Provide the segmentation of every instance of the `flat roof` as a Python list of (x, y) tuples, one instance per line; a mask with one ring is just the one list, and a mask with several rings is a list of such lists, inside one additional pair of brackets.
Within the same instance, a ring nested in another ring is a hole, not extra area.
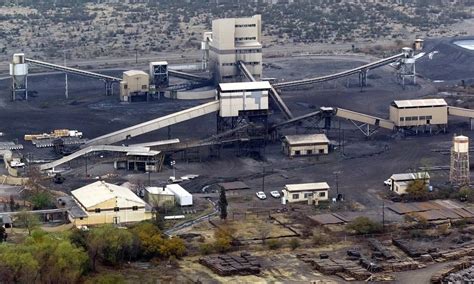
[(416, 100), (397, 100), (393, 101), (393, 105), (394, 105), (398, 108), (411, 108), (422, 107), (443, 106), (447, 106), (446, 100), (442, 99), (418, 99)]
[(147, 76), (149, 75), (145, 72), (140, 70), (130, 70), (123, 72), (124, 75), (129, 76), (143, 75), (147, 75)]
[(314, 143), (325, 143), (329, 144), (329, 140), (325, 134), (310, 134), (306, 135), (288, 135), (283, 138), (291, 145), (311, 144)]
[(389, 178), (392, 179), (395, 181), (407, 181), (419, 179), (429, 179), (430, 177), (429, 173), (427, 172), (419, 172), (415, 173), (406, 173), (394, 174)]
[(168, 65), (168, 62), (166, 61), (158, 61), (154, 62), (150, 62), (150, 65)]
[(325, 190), (329, 190), (330, 188), (327, 182), (320, 182), (316, 183), (312, 183), (296, 184), (291, 184), (285, 185), (285, 190), (290, 191), (288, 192), (299, 191), (310, 191)]
[(145, 190), (151, 194), (162, 195), (173, 195), (174, 197), (174, 193), (169, 190), (168, 188), (164, 187), (146, 187)]
[(159, 152), (161, 151), (157, 151), (141, 152), (134, 151), (130, 152), (127, 152), (126, 155), (129, 156), (155, 156), (161, 153)]
[(226, 83), (220, 83), (219, 85), (219, 89), (224, 92), (233, 91), (255, 90), (268, 89), (272, 88), (271, 87), (270, 83), (267, 81), (261, 81), (257, 82), (246, 82)]

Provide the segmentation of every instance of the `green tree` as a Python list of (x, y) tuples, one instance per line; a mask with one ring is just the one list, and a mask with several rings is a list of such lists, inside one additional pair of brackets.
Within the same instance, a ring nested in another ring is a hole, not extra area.
[(163, 244), (164, 241), (161, 235), (161, 233), (157, 226), (149, 222), (141, 222), (135, 226), (132, 230), (133, 234), (138, 238), (140, 249), (142, 256), (149, 257), (159, 256), (160, 252), (160, 248)]
[(0, 279), (2, 279), (2, 283), (34, 283), (37, 276), (39, 272), (39, 264), (38, 262), (29, 251), (25, 249), (25, 247), (21, 245), (17, 246), (7, 245), (2, 245), (0, 248)]
[(173, 237), (169, 239), (165, 239), (163, 243), (160, 247), (160, 251), (161, 255), (165, 257), (169, 257), (173, 256), (175, 257), (179, 257), (183, 256), (186, 252), (186, 247), (183, 240), (181, 238), (177, 237)]
[(214, 249), (219, 252), (226, 252), (230, 250), (232, 246), (233, 236), (235, 233), (235, 229), (232, 227), (228, 225), (224, 226), (222, 226), (214, 231)]
[(347, 229), (355, 232), (358, 234), (371, 234), (378, 233), (382, 231), (382, 226), (380, 223), (372, 221), (372, 220), (367, 217), (361, 216), (360, 216), (351, 221), (346, 227)]
[(32, 204), (33, 205), (33, 209), (36, 210), (49, 209), (54, 208), (54, 202), (52, 196), (47, 192), (43, 190), (42, 191), (38, 191), (33, 193), (29, 198), (29, 200)]
[(425, 200), (428, 196), (428, 192), (425, 181), (423, 180), (415, 180), (409, 183), (406, 191), (408, 198), (412, 199), (413, 200)]
[(25, 210), (22, 210), (22, 211), (15, 215), (15, 217), (20, 226), (26, 228), (28, 232), (28, 235), (31, 235), (32, 230), (38, 227), (40, 223), (38, 217), (32, 213)]
[(220, 217), (222, 220), (226, 220), (227, 218), (228, 213), (227, 210), (228, 202), (226, 196), (226, 192), (224, 188), (223, 187), (220, 191), (219, 201)]

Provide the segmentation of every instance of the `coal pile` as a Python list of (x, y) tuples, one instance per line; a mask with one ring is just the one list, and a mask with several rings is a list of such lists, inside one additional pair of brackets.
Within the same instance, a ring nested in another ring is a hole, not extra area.
[(261, 264), (257, 258), (247, 253), (241, 253), (241, 256), (223, 255), (202, 257), (198, 262), (207, 267), (217, 274), (221, 276), (244, 275), (258, 275), (261, 271)]
[[(429, 40), (425, 41), (425, 45), (423, 51), (427, 54), (418, 60), (416, 66), (417, 72), (432, 80), (456, 81), (465, 80), (474, 83), (474, 51), (469, 50), (456, 45), (453, 42), (461, 39), (438, 39), (434, 40)], [(432, 60), (429, 57), (429, 53), (433, 52)]]

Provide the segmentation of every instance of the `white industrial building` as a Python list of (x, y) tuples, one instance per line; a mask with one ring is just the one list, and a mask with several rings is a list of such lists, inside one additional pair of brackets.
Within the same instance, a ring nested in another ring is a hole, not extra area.
[(170, 185), (166, 185), (166, 189), (173, 193), (174, 194), (176, 203), (180, 206), (192, 206), (193, 204), (193, 197), (191, 194), (178, 184), (168, 184)]
[(311, 134), (307, 135), (288, 135), (284, 137), (282, 144), (283, 151), (288, 157), (319, 155), (328, 154), (329, 150), (329, 145), (330, 141), (325, 134)]
[(151, 208), (141, 199), (126, 187), (119, 186), (102, 181), (98, 181), (72, 191), (71, 194), (74, 201), (77, 205), (74, 210), (68, 211), (69, 220), (76, 226), (86, 226), (104, 224), (114, 224), (138, 222), (152, 218)]
[(326, 182), (320, 182), (316, 183), (292, 184), (285, 185), (283, 192), (283, 197), (285, 201), (289, 203), (302, 202), (306, 202), (309, 204), (313, 204), (317, 205), (319, 201), (328, 200), (330, 187)]
[(393, 174), (390, 178), (390, 190), (399, 195), (407, 194), (407, 190), (412, 183), (416, 181), (423, 181), (427, 188), (427, 190), (430, 183), (430, 176), (428, 172), (419, 172), (415, 173), (409, 173)]
[(261, 81), (259, 82), (250, 82), (228, 83), (220, 83), (218, 89), (218, 97), (220, 101), (220, 108), (219, 112), (221, 117), (237, 117), (241, 111), (268, 111), (268, 98), (271, 87), (270, 83), (266, 81)]
[(154, 207), (160, 207), (166, 205), (167, 203), (170, 204), (174, 205), (175, 203), (175, 194), (167, 188), (165, 187), (146, 187), (145, 191), (145, 195), (144, 198), (147, 203)]
[(232, 18), (220, 19), (212, 21), (212, 35), (208, 32), (205, 33), (202, 48), (204, 51), (205, 57), (209, 55), (209, 65), (210, 69), (213, 74), (215, 82), (235, 82), (240, 80), (241, 76), (237, 63), (241, 61), (246, 65), (252, 75), (258, 80), (262, 77), (262, 55), (261, 32), (261, 15), (254, 15), (256, 16), (245, 18)]

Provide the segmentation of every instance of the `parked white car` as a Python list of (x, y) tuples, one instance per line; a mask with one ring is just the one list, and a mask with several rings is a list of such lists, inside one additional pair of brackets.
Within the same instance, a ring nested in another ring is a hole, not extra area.
[(280, 192), (276, 191), (272, 191), (271, 190), (270, 195), (275, 198), (280, 198), (281, 196)]
[(262, 191), (260, 191), (256, 193), (256, 195), (259, 199), (263, 200), (266, 199), (266, 194)]
[(392, 179), (388, 179), (384, 181), (384, 185), (387, 186), (391, 186), (392, 184)]

